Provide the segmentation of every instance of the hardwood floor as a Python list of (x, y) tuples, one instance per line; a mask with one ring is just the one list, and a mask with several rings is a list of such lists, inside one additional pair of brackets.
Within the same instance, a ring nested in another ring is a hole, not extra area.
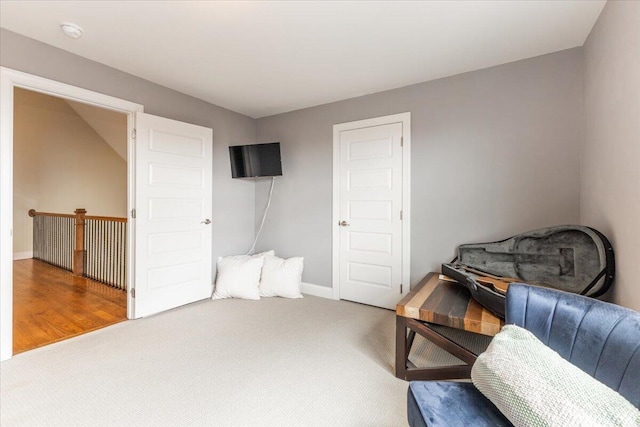
[(119, 290), (89, 279), (75, 276), (71, 273), (35, 259), (14, 261), (13, 279), (14, 294), (13, 311), (13, 350), (16, 354), (114, 324), (126, 320), (126, 292)]

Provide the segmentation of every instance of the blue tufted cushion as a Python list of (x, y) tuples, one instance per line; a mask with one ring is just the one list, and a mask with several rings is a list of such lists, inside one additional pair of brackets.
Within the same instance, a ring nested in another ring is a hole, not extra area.
[(635, 406), (640, 408), (640, 313), (615, 305), (573, 294), (520, 284), (511, 284), (506, 299), (506, 323), (521, 326), (532, 332), (539, 339), (570, 362), (627, 398)]
[(410, 383), (408, 393), (408, 415), (409, 425), (413, 427), (431, 427), (472, 426), (476, 427), (491, 426), (513, 426), (491, 402), (484, 397), (471, 383), (436, 381), (416, 381)]

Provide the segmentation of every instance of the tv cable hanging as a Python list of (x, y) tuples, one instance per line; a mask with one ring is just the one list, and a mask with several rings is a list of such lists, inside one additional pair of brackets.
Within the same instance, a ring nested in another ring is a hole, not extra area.
[(267, 213), (271, 203), (272, 197), (276, 176), (273, 176), (270, 187), (268, 199), (263, 215), (261, 223), (255, 238), (252, 245), (250, 249), (245, 255), (251, 255), (254, 250), (260, 234), (263, 228), (266, 219)]

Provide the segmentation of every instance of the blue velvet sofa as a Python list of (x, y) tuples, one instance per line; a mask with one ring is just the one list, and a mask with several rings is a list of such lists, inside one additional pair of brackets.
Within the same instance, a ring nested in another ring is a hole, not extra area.
[[(546, 345), (556, 351), (564, 358), (604, 384), (617, 391), (635, 406), (640, 408), (640, 313), (618, 306), (597, 300), (573, 294), (521, 284), (512, 284), (507, 292), (505, 320), (507, 324), (514, 324), (529, 330)], [(408, 419), (410, 427), (439, 426), (511, 426), (510, 422), (499, 412), (497, 408), (476, 389), (472, 383), (437, 381), (415, 381), (410, 383), (408, 393)]]

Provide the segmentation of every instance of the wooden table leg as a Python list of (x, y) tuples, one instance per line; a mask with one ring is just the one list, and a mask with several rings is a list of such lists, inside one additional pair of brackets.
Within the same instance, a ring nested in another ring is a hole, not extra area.
[(402, 379), (406, 379), (408, 352), (407, 337), (407, 328), (406, 324), (407, 318), (396, 315), (396, 322), (396, 377)]

